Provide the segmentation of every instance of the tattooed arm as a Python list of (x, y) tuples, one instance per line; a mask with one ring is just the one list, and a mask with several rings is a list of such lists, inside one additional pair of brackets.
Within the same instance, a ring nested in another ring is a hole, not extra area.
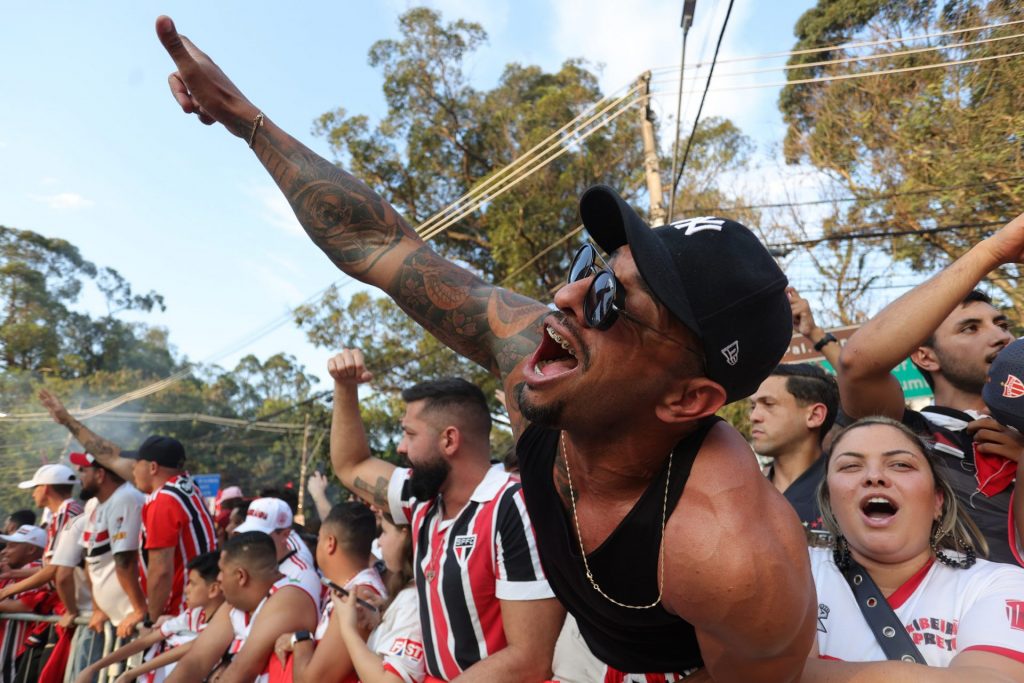
[(366, 369), (362, 352), (357, 349), (344, 349), (328, 361), (328, 372), (335, 381), (330, 442), (330, 454), (333, 470), (344, 486), (368, 503), (386, 511), (389, 507), (387, 494), (391, 475), (395, 469), (394, 465), (375, 457), (371, 456), (359, 410), (358, 395), (358, 385), (372, 380), (372, 374)]
[(47, 389), (40, 389), (38, 396), (42, 404), (47, 410), (55, 422), (65, 427), (87, 452), (93, 455), (99, 464), (106, 468), (115, 472), (118, 476), (130, 482), (134, 479), (132, 473), (135, 460), (120, 457), (121, 450), (118, 445), (96, 434), (72, 416), (58, 398)]
[[(232, 134), (252, 142), (256, 154), (284, 194), (308, 235), (343, 272), (386, 291), (408, 314), (451, 348), (511, 383), (509, 376), (539, 342), (539, 321), (548, 309), (538, 302), (497, 287), (436, 255), (391, 206), (356, 178), (309, 150), (266, 118), (256, 118), (259, 111), (205, 54), (177, 32), (169, 17), (157, 19), (157, 34), (179, 70), (169, 77), (172, 92), (185, 113), (196, 113), (203, 123), (221, 122)], [(511, 404), (510, 413), (516, 421), (519, 414)]]

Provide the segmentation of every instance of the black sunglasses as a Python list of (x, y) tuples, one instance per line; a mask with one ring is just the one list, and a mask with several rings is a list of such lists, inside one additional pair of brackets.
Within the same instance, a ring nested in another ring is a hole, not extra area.
[[(602, 331), (609, 329), (617, 320), (620, 315), (634, 323), (684, 347), (696, 354), (701, 355), (685, 343), (655, 328), (627, 312), (624, 307), (626, 291), (608, 264), (591, 244), (584, 244), (577, 251), (569, 267), (568, 284), (574, 283), (593, 275), (593, 279), (585, 295), (583, 309), (585, 322), (592, 328)], [(599, 268), (594, 262), (599, 258), (604, 268)]]

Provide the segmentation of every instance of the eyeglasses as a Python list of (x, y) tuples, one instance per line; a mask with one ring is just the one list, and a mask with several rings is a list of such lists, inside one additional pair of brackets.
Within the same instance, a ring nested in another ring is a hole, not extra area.
[[(601, 331), (609, 329), (616, 321), (620, 315), (634, 323), (687, 349), (696, 354), (701, 355), (685, 343), (655, 328), (627, 312), (624, 306), (626, 291), (608, 264), (591, 244), (584, 244), (577, 251), (569, 267), (568, 284), (574, 283), (593, 275), (593, 279), (585, 295), (583, 311), (585, 320), (588, 326)], [(604, 267), (600, 268), (594, 263), (599, 258)]]

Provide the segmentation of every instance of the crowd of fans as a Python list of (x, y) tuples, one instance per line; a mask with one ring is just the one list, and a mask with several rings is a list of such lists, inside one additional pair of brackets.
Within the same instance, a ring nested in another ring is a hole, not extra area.
[[(188, 473), (185, 447), (170, 436), (150, 436), (136, 451), (124, 451), (81, 425), (45, 389), (39, 396), (57, 422), (67, 427), (91, 452), (71, 452), (67, 464), (46, 464), (21, 485), (43, 517), (28, 508), (11, 513), (0, 536), (0, 612), (61, 616), (55, 627), (28, 621), (0, 621), (0, 680), (94, 681), (102, 671), (115, 681), (429, 681), (483, 674), (496, 665), (513, 680), (626, 681), (628, 676), (595, 656), (571, 615), (567, 621), (547, 582), (516, 472), (492, 459), (489, 446), (491, 419), (482, 391), (459, 378), (428, 381), (407, 389), (399, 452), (412, 467), (400, 468), (371, 456), (358, 409), (358, 386), (372, 379), (360, 350), (346, 349), (328, 363), (335, 387), (330, 451), (334, 473), (357, 498), (331, 505), (324, 474), (311, 475), (307, 485), (321, 520), (316, 536), (295, 521), (297, 497), (289, 488), (262, 491), (253, 499), (232, 485), (205, 501)], [(838, 342), (816, 325), (807, 302), (791, 289), (794, 334), (803, 334), (840, 371), (837, 378), (813, 363), (778, 365), (748, 399), (751, 449), (762, 459), (765, 478), (787, 499), (806, 532), (819, 605), (817, 638), (810, 656), (849, 662), (902, 658), (943, 668), (961, 652), (974, 651), (979, 672), (1001, 669), (998, 659), (1024, 660), (1024, 571), (1021, 567), (1020, 523), (1010, 498), (1024, 437), (988, 416), (989, 412), (1011, 425), (1024, 424), (1024, 411), (1013, 402), (1024, 395), (1024, 340), (1012, 343), (1005, 317), (978, 292), (944, 301), (945, 319), (926, 344), (905, 351), (929, 378), (936, 404), (918, 412), (893, 405), (838, 400), (871, 374), (857, 375), (855, 351), (865, 344), (889, 344), (872, 322), (853, 335), (841, 357)], [(861, 600), (890, 605), (877, 623), (862, 614)], [(119, 636), (114, 651), (103, 656), (101, 634), (108, 623)], [(900, 388), (885, 378), (875, 400), (883, 401)], [(888, 628), (898, 635), (888, 644), (875, 631)], [(900, 524), (895, 540), (876, 532)]]
[[(220, 69), (162, 17), (157, 32), (176, 66), (170, 86), (182, 110), (242, 137), (272, 173), (309, 235), (341, 269), (387, 291), (427, 331), (502, 377), (516, 442), (513, 472), (490, 451), (491, 414), (481, 389), (460, 378), (434, 379), (406, 388), (399, 466), (372, 455), (359, 412), (359, 386), (373, 380), (360, 349), (344, 349), (327, 362), (334, 386), (330, 457), (334, 475), (356, 499), (332, 505), (319, 475), (308, 483), (322, 521), (315, 537), (295, 523), (295, 506), (285, 491), (260, 492), (253, 500), (226, 488), (211, 513), (188, 472), (185, 446), (158, 434), (129, 452), (89, 430), (44, 389), (39, 400), (85, 449), (23, 482), (47, 522), (12, 515), (0, 559), (0, 613), (60, 614), (45, 666), (26, 654), (48, 641), (47, 627), (0, 619), (0, 683), (14, 678), (87, 681), (116, 667), (118, 680), (307, 682), (534, 681), (921, 681), (1024, 682), (1024, 493), (1018, 471), (1024, 456), (1024, 340), (1014, 341), (1007, 318), (976, 286), (1000, 265), (1024, 262), (1023, 215), (862, 325), (840, 349), (751, 230), (727, 219), (700, 217), (651, 228), (610, 187), (594, 186), (580, 200), (583, 224), (594, 243), (579, 247), (552, 307), (503, 290), (439, 257), (370, 189), (301, 146), (248, 101)], [(935, 404), (913, 411), (891, 371), (909, 357), (931, 386)], [(778, 362), (795, 334), (804, 336), (836, 370)], [(749, 406), (750, 442), (715, 414), (740, 399)], [(109, 624), (118, 636), (117, 650), (105, 655), (98, 636)], [(87, 500), (83, 508), (72, 497), (76, 484)]]

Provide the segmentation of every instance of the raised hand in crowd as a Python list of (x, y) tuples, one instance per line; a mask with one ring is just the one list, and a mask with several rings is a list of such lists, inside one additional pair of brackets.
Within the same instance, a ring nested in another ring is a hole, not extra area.
[(326, 490), (328, 486), (328, 479), (322, 472), (316, 471), (309, 476), (307, 483), (307, 488), (313, 501), (319, 516), (321, 520), (325, 519), (330, 512), (331, 504), (326, 494)]
[(841, 348), (835, 337), (823, 330), (815, 321), (809, 302), (801, 296), (795, 288), (789, 286), (786, 290), (792, 310), (794, 332), (799, 333), (809, 340), (814, 347), (821, 352), (829, 363), (834, 367), (838, 365)]
[(67, 429), (78, 442), (104, 467), (113, 471), (126, 481), (133, 482), (133, 469), (135, 461), (130, 459), (121, 457), (121, 448), (116, 444), (96, 434), (71, 415), (64, 405), (57, 396), (45, 388), (41, 388), (38, 393), (39, 401), (47, 410), (54, 421)]
[(983, 453), (1000, 456), (1016, 464), (1021, 461), (1021, 456), (1024, 451), (1024, 435), (1014, 429), (1007, 427), (990, 417), (984, 417), (968, 423), (966, 429), (973, 437), (977, 450)]

